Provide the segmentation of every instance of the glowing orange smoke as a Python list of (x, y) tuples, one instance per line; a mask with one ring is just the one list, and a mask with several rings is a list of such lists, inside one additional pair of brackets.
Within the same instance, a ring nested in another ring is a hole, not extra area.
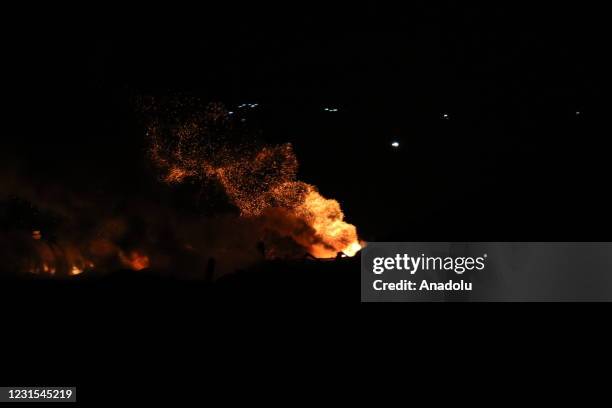
[(301, 182), (300, 190), (304, 190), (299, 200), (299, 204), (291, 209), (296, 216), (306, 222), (315, 232), (316, 242), (306, 246), (310, 254), (318, 258), (329, 258), (336, 257), (338, 253), (342, 253), (352, 258), (361, 248), (355, 226), (344, 221), (344, 215), (338, 201), (325, 198), (317, 191), (315, 187)]
[[(345, 222), (343, 213), (337, 201), (323, 197), (314, 186), (297, 180), (298, 163), (292, 145), (264, 146), (253, 143), (230, 142), (232, 138), (231, 124), (223, 107), (218, 104), (211, 104), (203, 116), (169, 127), (154, 122), (146, 129), (150, 144), (149, 153), (152, 160), (161, 172), (161, 180), (170, 184), (178, 184), (190, 180), (216, 180), (222, 187), (230, 201), (237, 207), (242, 217), (258, 217), (270, 209), (277, 208), (286, 211), (291, 218), (305, 224), (308, 228), (294, 228), (284, 232), (313, 256), (319, 258), (337, 257), (338, 252), (353, 257), (361, 248), (355, 226)], [(281, 217), (275, 217), (275, 222), (282, 222)]]
[(142, 253), (138, 251), (131, 251), (126, 255), (122, 250), (119, 254), (119, 258), (124, 266), (136, 271), (139, 271), (147, 268), (150, 266), (150, 262), (149, 257)]

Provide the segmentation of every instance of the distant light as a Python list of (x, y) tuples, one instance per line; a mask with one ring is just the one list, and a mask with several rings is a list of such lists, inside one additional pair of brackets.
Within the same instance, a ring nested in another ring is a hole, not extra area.
[(581, 115), (581, 111), (577, 111), (574, 113), (578, 116)]
[(392, 147), (397, 148), (400, 146), (399, 142), (393, 142), (391, 145)]
[(228, 113), (229, 115), (233, 115), (235, 113), (233, 111), (229, 111)]
[(337, 108), (325, 108), (322, 110), (329, 112), (337, 112), (340, 110)]
[(443, 115), (442, 113), (442, 118), (446, 120), (450, 119), (449, 118), (449, 115), (445, 113)]

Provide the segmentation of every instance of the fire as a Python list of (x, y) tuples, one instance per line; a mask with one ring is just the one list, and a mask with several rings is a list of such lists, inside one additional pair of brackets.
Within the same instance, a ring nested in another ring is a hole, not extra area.
[(328, 258), (337, 256), (338, 253), (342, 253), (352, 258), (361, 248), (358, 238), (356, 227), (344, 221), (344, 214), (341, 209), (340, 204), (335, 200), (325, 198), (312, 186), (307, 185), (308, 192), (303, 199), (303, 202), (294, 209), (295, 213), (301, 218), (305, 220), (315, 231), (317, 236), (321, 242), (310, 246), (309, 251), (312, 255), (318, 258)]
[[(269, 145), (257, 142), (251, 135), (236, 134), (230, 119), (217, 105), (202, 117), (174, 118), (169, 123), (151, 122), (147, 131), (149, 155), (163, 182), (173, 185), (188, 183), (200, 188), (200, 197), (205, 197), (210, 190), (230, 214), (222, 214), (221, 226), (210, 227), (214, 220), (196, 224), (190, 213), (184, 221), (179, 217), (170, 221), (181, 226), (180, 233), (170, 235), (173, 244), (155, 253), (155, 267), (172, 266), (173, 256), (174, 244), (186, 246), (190, 265), (192, 257), (206, 256), (210, 260), (220, 257), (233, 256), (237, 250), (246, 252), (248, 259), (244, 263), (257, 262), (262, 256), (268, 259), (295, 259), (310, 256), (317, 258), (353, 257), (363, 248), (356, 227), (346, 221), (340, 203), (321, 194), (316, 186), (298, 180), (298, 160), (291, 144)], [(130, 224), (126, 215), (114, 214), (94, 223), (86, 222), (88, 231), (75, 233), (78, 218), (63, 231), (42, 231), (37, 225), (17, 236), (28, 257), (16, 264), (20, 271), (57, 278), (71, 277), (87, 274), (95, 268), (102, 272), (115, 270), (120, 266), (139, 272), (152, 266), (149, 250), (161, 239), (150, 241), (161, 231), (165, 236), (165, 228), (153, 228), (145, 234), (130, 234)], [(218, 245), (217, 235), (233, 241), (234, 225), (238, 227), (237, 246)], [(230, 265), (227, 270), (236, 270), (235, 265)], [(197, 263), (193, 270), (199, 270)]]
[(343, 254), (349, 257), (354, 257), (363, 247), (363, 245), (359, 242), (355, 242), (350, 243), (348, 247), (343, 250)]
[[(314, 257), (321, 258), (336, 257), (339, 253), (353, 257), (361, 248), (356, 227), (344, 221), (344, 215), (337, 201), (323, 197), (314, 186), (297, 180), (298, 162), (291, 144), (275, 146), (258, 145), (254, 142), (242, 142), (232, 139), (233, 135), (228, 116), (220, 104), (212, 104), (203, 117), (177, 123), (170, 127), (160, 126), (158, 121), (153, 121), (146, 133), (150, 141), (149, 155), (161, 173), (161, 180), (169, 184), (178, 184), (191, 180), (203, 182), (215, 181), (222, 187), (228, 198), (239, 209), (241, 217), (252, 218), (262, 216), (271, 209), (278, 208), (292, 220), (293, 228), (276, 228), (277, 232), (281, 230)], [(275, 223), (283, 223), (283, 218), (272, 217)]]
[(50, 267), (47, 263), (43, 263), (42, 271), (47, 274), (54, 275), (56, 271), (55, 267), (51, 266)]
[(45, 275), (54, 276), (58, 272), (58, 268), (57, 263), (59, 265), (59, 269), (64, 275), (73, 276), (79, 275), (83, 273), (86, 269), (93, 269), (94, 266), (93, 263), (89, 263), (86, 265), (72, 265), (66, 270), (62, 264), (62, 260), (51, 260), (52, 263), (43, 262), (42, 265), (33, 265), (29, 270), (30, 273), (35, 274), (41, 274)]
[(80, 274), (83, 273), (83, 269), (78, 267), (75, 264), (71, 269), (69, 273), (71, 276), (75, 276)]
[(138, 251), (132, 251), (126, 254), (122, 251), (118, 254), (123, 265), (135, 271), (139, 271), (150, 267), (150, 261), (148, 256)]
[(60, 277), (75, 276), (84, 272), (85, 270), (94, 268), (94, 263), (88, 260), (79, 247), (67, 242), (52, 242), (43, 238), (43, 233), (39, 230), (33, 230), (31, 238), (33, 239), (25, 246), (30, 253), (29, 259), (24, 266), (24, 271), (34, 274)]

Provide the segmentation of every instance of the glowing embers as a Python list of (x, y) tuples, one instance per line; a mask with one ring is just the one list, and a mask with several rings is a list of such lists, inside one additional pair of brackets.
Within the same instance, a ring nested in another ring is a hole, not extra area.
[[(156, 120), (151, 122), (146, 133), (150, 141), (149, 155), (161, 173), (161, 180), (169, 184), (196, 183), (204, 185), (213, 182), (220, 186), (229, 200), (245, 218), (259, 218), (266, 225), (264, 229), (291, 239), (314, 257), (333, 258), (340, 252), (353, 257), (361, 248), (355, 226), (346, 223), (338, 202), (321, 196), (315, 187), (297, 180), (298, 162), (291, 144), (271, 146), (257, 143), (252, 136), (245, 139), (232, 128), (231, 120), (224, 120), (230, 116), (222, 113), (219, 104), (213, 104), (203, 115), (183, 122), (170, 118), (172, 126), (161, 124)], [(280, 253), (271, 249), (269, 253)], [(330, 108), (330, 112), (338, 111)]]
[(164, 181), (173, 184), (182, 182), (187, 178), (192, 176), (196, 173), (177, 167), (169, 168), (167, 173), (164, 177)]

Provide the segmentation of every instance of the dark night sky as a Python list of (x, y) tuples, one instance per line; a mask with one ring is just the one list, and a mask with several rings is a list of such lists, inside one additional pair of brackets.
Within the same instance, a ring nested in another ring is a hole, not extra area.
[[(356, 223), (367, 240), (421, 240), (600, 239), (602, 233), (591, 226), (608, 224), (609, 201), (604, 192), (608, 182), (602, 126), (601, 81), (603, 70), (597, 42), (579, 17), (560, 26), (520, 23), (502, 11), (460, 10), (452, 9), (425, 9), (407, 19), (395, 30), (360, 27), (327, 29), (308, 20), (280, 27), (257, 24), (204, 29), (164, 26), (147, 27), (124, 34), (106, 28), (92, 34), (74, 35), (31, 33), (10, 46), (16, 55), (11, 87), (15, 92), (11, 129), (2, 140), (4, 154), (36, 176), (79, 185), (84, 177), (90, 185), (132, 192), (147, 175), (142, 154), (142, 128), (132, 106), (135, 97), (146, 95), (194, 96), (206, 100), (221, 100), (230, 108), (246, 101), (261, 104), (248, 120), (271, 142), (293, 142), (300, 161), (302, 179), (319, 186), (324, 195), (341, 200), (349, 221)], [(323, 112), (325, 106), (339, 107), (339, 113)], [(390, 147), (392, 141), (401, 142), (398, 150)]]

